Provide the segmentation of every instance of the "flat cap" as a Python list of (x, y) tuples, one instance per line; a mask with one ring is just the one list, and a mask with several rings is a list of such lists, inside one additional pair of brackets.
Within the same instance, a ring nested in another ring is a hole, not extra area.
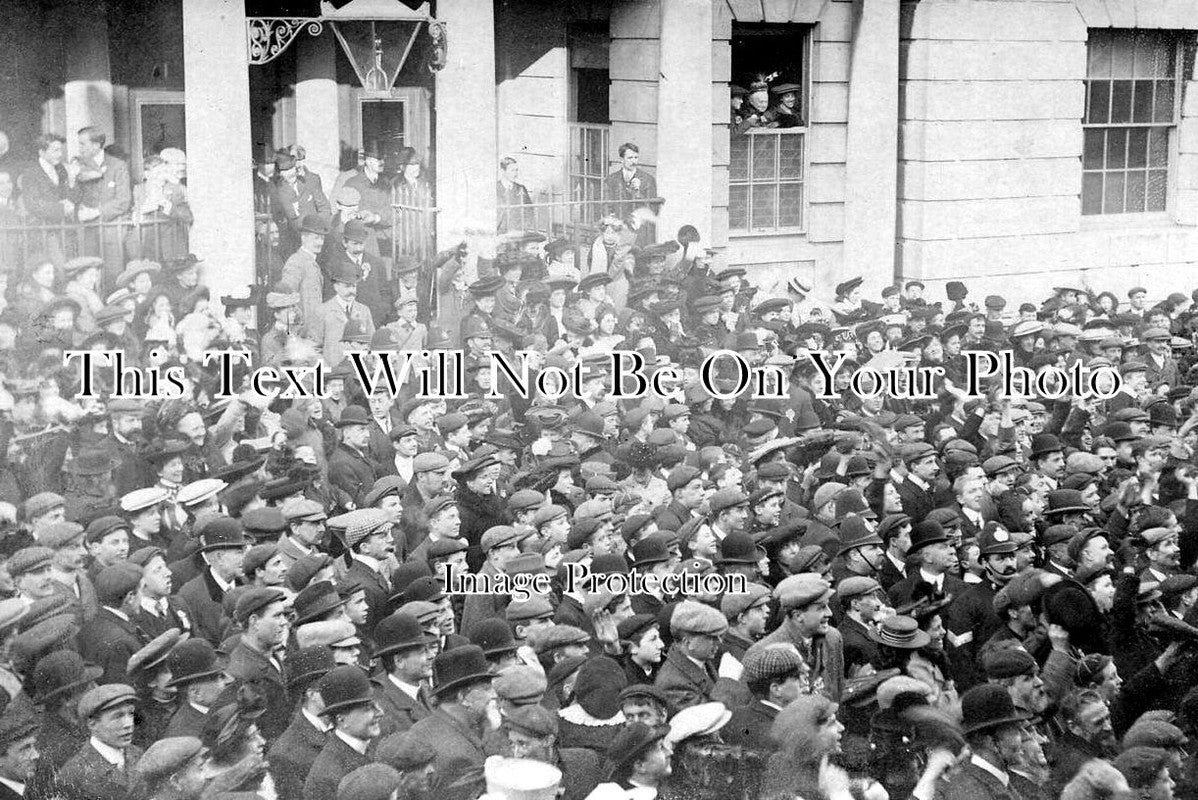
[(873, 578), (862, 576), (853, 576), (842, 579), (836, 586), (836, 594), (841, 600), (846, 600), (875, 593), (881, 591), (881, 585)]
[(771, 592), (767, 587), (754, 583), (749, 583), (744, 593), (725, 593), (720, 602), (720, 611), (730, 623), (734, 621), (743, 613), (752, 608), (768, 604), (771, 597)]
[(536, 595), (531, 595), (528, 599), (523, 601), (515, 600), (509, 603), (504, 613), (507, 621), (514, 624), (534, 620), (551, 618), (554, 613), (553, 605), (544, 597)]
[(709, 606), (690, 600), (684, 600), (676, 606), (670, 619), (670, 627), (672, 635), (685, 634), (703, 634), (715, 636), (721, 636), (728, 628), (728, 622), (724, 615)]
[(378, 744), (375, 755), (378, 760), (402, 772), (407, 772), (419, 769), (431, 763), (439, 754), (434, 745), (419, 736), (412, 736), (410, 730), (385, 736)]
[(84, 528), (76, 522), (63, 521), (49, 526), (40, 533), (38, 539), (41, 544), (53, 549), (57, 549), (80, 539), (84, 533)]
[(78, 714), (80, 719), (87, 720), (104, 711), (125, 704), (135, 704), (137, 700), (136, 692), (130, 685), (115, 683), (102, 685), (93, 688), (84, 693), (78, 702)]
[(65, 505), (65, 500), (62, 496), (52, 492), (40, 492), (28, 498), (24, 504), (25, 519), (30, 520), (43, 515), (55, 508)]
[(555, 715), (544, 707), (538, 704), (521, 705), (506, 714), (506, 723), (508, 727), (535, 737), (543, 737), (557, 734), (559, 726)]
[(747, 506), (749, 499), (748, 495), (738, 489), (731, 488), (717, 491), (709, 498), (708, 505), (710, 512), (713, 516), (717, 515), (730, 508), (734, 508), (740, 506)]
[(995, 679), (1002, 679), (1031, 674), (1037, 670), (1037, 663), (1034, 657), (1020, 647), (1007, 647), (992, 652), (983, 659), (983, 667), (988, 678)]
[(281, 508), (284, 519), (289, 522), (298, 520), (307, 521), (316, 521), (326, 519), (327, 515), (323, 506), (318, 502), (304, 497), (299, 498), (292, 498), (285, 501)]
[(830, 599), (833, 593), (830, 583), (820, 575), (813, 573), (801, 573), (784, 578), (774, 589), (774, 595), (779, 601), (783, 610), (790, 610), (805, 607), (813, 603)]
[(95, 579), (95, 587), (97, 598), (103, 606), (118, 607), (127, 595), (137, 590), (140, 584), (143, 574), (142, 568), (125, 560), (104, 568)]
[(548, 686), (545, 674), (538, 669), (522, 664), (517, 664), (501, 670), (491, 684), (499, 697), (515, 705), (538, 704), (546, 691)]
[(685, 465), (681, 465), (674, 468), (669, 474), (667, 478), (667, 488), (672, 492), (684, 487), (692, 481), (701, 477), (701, 471), (693, 466)]
[(780, 679), (802, 672), (804, 663), (801, 656), (793, 646), (784, 643), (753, 650), (746, 654), (743, 663), (742, 681), (749, 684)]
[(177, 772), (203, 751), (204, 747), (200, 739), (193, 736), (178, 736), (161, 739), (151, 744), (136, 764), (135, 772), (147, 782), (153, 785)]
[(591, 639), (590, 635), (575, 626), (556, 624), (546, 629), (538, 632), (534, 637), (530, 638), (530, 642), (538, 656), (548, 653), (558, 648), (569, 645), (581, 645), (589, 643)]
[(54, 554), (50, 548), (36, 545), (20, 549), (10, 557), (7, 563), (7, 568), (10, 576), (15, 579), (27, 573), (49, 567)]
[(384, 763), (369, 763), (352, 770), (343, 776), (338, 784), (335, 800), (390, 800), (400, 788), (403, 782), (403, 776), (395, 768)]
[(285, 595), (281, 590), (264, 587), (249, 587), (237, 600), (234, 612), (234, 619), (242, 625), (253, 615), (275, 602), (280, 602), (285, 599)]
[(427, 472), (446, 470), (450, 463), (448, 459), (439, 453), (433, 452), (426, 452), (416, 455), (413, 461), (413, 472), (419, 474)]
[(487, 552), (497, 547), (517, 543), (521, 537), (519, 532), (515, 527), (504, 525), (490, 527), (481, 537), (480, 546), (483, 552)]
[(545, 495), (538, 491), (530, 489), (523, 489), (513, 493), (508, 500), (508, 506), (514, 511), (523, 511), (541, 506), (545, 500)]
[(90, 521), (85, 530), (85, 540), (89, 543), (95, 543), (99, 542), (112, 533), (123, 530), (128, 533), (129, 525), (124, 518), (114, 515), (100, 516)]

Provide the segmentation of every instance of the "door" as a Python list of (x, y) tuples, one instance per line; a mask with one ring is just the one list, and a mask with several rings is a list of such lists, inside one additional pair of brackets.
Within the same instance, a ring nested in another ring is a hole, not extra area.
[(130, 154), (132, 177), (136, 182), (143, 178), (145, 158), (158, 153), (169, 147), (186, 151), (186, 131), (184, 105), (184, 95), (183, 91), (134, 89), (129, 93), (131, 127), (132, 131)]
[(352, 120), (355, 125), (354, 138), (360, 151), (368, 144), (377, 143), (387, 156), (387, 171), (394, 171), (394, 158), (403, 147), (413, 147), (428, 173), (432, 162), (432, 155), (429, 134), (429, 103), (427, 90), (417, 87), (396, 87), (389, 92), (379, 93), (354, 89), (357, 112)]

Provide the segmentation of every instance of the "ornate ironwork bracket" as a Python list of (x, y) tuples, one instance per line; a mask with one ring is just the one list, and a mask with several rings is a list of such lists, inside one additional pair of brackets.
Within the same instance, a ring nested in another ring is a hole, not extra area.
[(306, 18), (275, 18), (260, 17), (247, 19), (249, 58), (250, 65), (260, 65), (268, 63), (285, 51), (299, 34), (300, 30), (305, 28), (310, 35), (317, 36), (322, 33), (324, 25), (322, 19)]

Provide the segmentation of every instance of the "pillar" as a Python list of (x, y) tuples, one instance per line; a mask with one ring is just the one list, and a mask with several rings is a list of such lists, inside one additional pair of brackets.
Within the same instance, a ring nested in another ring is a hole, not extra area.
[(327, 191), (331, 190), (339, 172), (340, 156), (340, 128), (337, 119), (339, 105), (336, 77), (336, 44), (333, 34), (327, 30), (317, 38), (302, 32), (297, 43), (297, 73), (295, 91), (296, 143), (306, 150), (306, 167), (320, 176)]
[(849, 85), (846, 168), (844, 256), (845, 274), (892, 275), (894, 271), (897, 206), (899, 3), (889, 0), (863, 0), (860, 17), (852, 45)]
[(250, 118), (247, 34), (243, 0), (183, 0), (184, 65), (189, 201), (195, 220), (190, 231), (190, 250), (206, 262), (200, 278), (210, 288), (214, 298), (243, 289), (255, 281), (253, 175)]
[(437, 19), (447, 24), (448, 62), (435, 78), (436, 133), (435, 150), (437, 185), (437, 222), (438, 246), (444, 248), (463, 238), (469, 230), (494, 231), (497, 223), (496, 185), (498, 164), (496, 117), (497, 113), (495, 65), (494, 14), (492, 3), (473, 0), (438, 0)]
[(711, 0), (661, 0), (660, 76), (657, 97), (658, 136), (657, 177), (658, 193), (667, 200), (659, 212), (658, 239), (669, 241), (683, 224), (693, 224), (707, 242), (712, 234), (713, 179), (712, 174), (713, 148), (713, 59), (712, 55), (713, 9)]
[(107, 11), (103, 3), (82, 4), (70, 3), (63, 7), (63, 20), (66, 37), (63, 47), (66, 63), (65, 67), (64, 98), (67, 151), (72, 156), (78, 155), (77, 131), (86, 126), (96, 126), (107, 135), (109, 144), (113, 143), (114, 131), (113, 93), (107, 24)]

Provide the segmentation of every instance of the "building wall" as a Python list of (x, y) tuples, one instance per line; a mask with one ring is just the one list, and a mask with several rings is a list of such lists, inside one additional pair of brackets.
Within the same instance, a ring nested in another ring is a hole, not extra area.
[(1198, 137), (1193, 75), (1189, 79), (1174, 161), (1176, 178), (1167, 215), (1130, 215), (1120, 219), (1081, 215), (1081, 157), (1088, 28), (1194, 28), (1194, 4), (1164, 0), (1003, 0), (965, 4), (952, 0), (923, 0), (903, 5), (900, 48), (901, 102), (898, 254), (902, 276), (923, 278), (932, 286), (952, 278), (964, 278), (973, 296), (1004, 292), (1017, 279), (1022, 293), (1035, 296), (1069, 280), (1121, 292), (1137, 283), (1175, 289), (1178, 270), (1198, 263), (1198, 230), (1195, 225), (1198, 172), (1194, 158)]

